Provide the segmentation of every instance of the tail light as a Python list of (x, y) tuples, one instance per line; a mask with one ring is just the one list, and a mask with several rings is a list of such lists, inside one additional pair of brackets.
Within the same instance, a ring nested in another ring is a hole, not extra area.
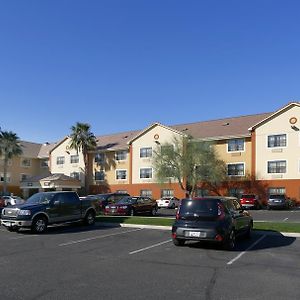
[(175, 239), (176, 239), (177, 236), (175, 232), (172, 233), (172, 238)]
[(215, 237), (215, 240), (218, 241), (222, 241), (223, 239), (224, 238), (220, 235), (218, 233)]
[(218, 218), (219, 220), (223, 220), (225, 218), (225, 214), (224, 205), (222, 203), (218, 203), (218, 208), (217, 206), (218, 210)]
[(176, 220), (179, 220), (179, 210), (177, 210), (176, 215)]

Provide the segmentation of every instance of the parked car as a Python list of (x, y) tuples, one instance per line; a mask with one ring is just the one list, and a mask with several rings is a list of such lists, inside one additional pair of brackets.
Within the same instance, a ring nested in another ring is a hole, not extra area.
[(147, 214), (156, 215), (157, 211), (157, 205), (155, 201), (148, 197), (136, 196), (137, 197), (126, 196), (128, 197), (123, 197), (122, 199), (115, 203), (107, 205), (105, 208), (104, 213), (107, 215), (130, 215), (132, 216), (138, 214)]
[(48, 224), (52, 224), (76, 221), (83, 221), (88, 225), (93, 225), (95, 222), (95, 218), (97, 211), (95, 203), (90, 200), (80, 200), (76, 192), (66, 191), (57, 191), (53, 192), (43, 192), (34, 194), (23, 204), (4, 207), (1, 213), (1, 224), (6, 227), (10, 231), (17, 231), (21, 228), (31, 228), (32, 231), (36, 233), (42, 233), (46, 231)]
[(175, 246), (182, 246), (187, 240), (196, 241), (205, 241), (214, 242), (221, 245), (226, 249), (232, 250), (235, 247), (236, 237), (240, 235), (245, 235), (246, 237), (250, 237), (253, 226), (253, 219), (249, 212), (244, 210), (238, 201), (238, 199), (234, 197), (204, 197), (202, 198), (184, 199), (182, 200), (176, 215), (176, 219), (172, 227), (172, 239)]
[(99, 207), (101, 211), (104, 211), (105, 207), (110, 204), (113, 204), (117, 202), (122, 198), (130, 196), (128, 193), (115, 192), (113, 193), (98, 194), (92, 195), (88, 195), (87, 197), (91, 199), (92, 198), (93, 198), (98, 200)]
[(26, 201), (25, 200), (17, 196), (2, 196), (2, 198), (3, 198), (5, 202), (5, 206), (14, 205), (22, 204)]
[(262, 202), (257, 195), (253, 194), (242, 194), (240, 198), (240, 203), (242, 206), (242, 207), (247, 209), (251, 208), (256, 209), (260, 209), (263, 207), (263, 203)]
[(178, 198), (174, 197), (163, 197), (157, 200), (156, 200), (158, 208), (174, 208), (179, 206), (179, 204), (180, 200)]
[(284, 194), (270, 194), (267, 201), (267, 209), (286, 209), (290, 208), (290, 199)]

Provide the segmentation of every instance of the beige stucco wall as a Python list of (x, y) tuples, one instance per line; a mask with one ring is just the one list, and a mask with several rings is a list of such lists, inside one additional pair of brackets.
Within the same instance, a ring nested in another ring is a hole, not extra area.
[[(260, 180), (289, 179), (299, 179), (300, 177), (299, 167), (300, 161), (300, 131), (291, 127), (293, 125), (288, 121), (295, 116), (297, 119), (295, 126), (300, 129), (300, 106), (293, 106), (286, 110), (282, 111), (281, 113), (256, 129), (256, 178)], [(267, 174), (267, 161), (272, 161), (275, 160), (287, 160), (287, 172), (283, 174)], [(285, 147), (267, 148), (268, 135), (285, 134), (287, 135), (287, 146)]]
[[(79, 157), (79, 162), (77, 163), (72, 163), (71, 165), (70, 158), (71, 160), (71, 155), (77, 155), (77, 153), (75, 149), (70, 149), (69, 144), (70, 146), (70, 139), (68, 138), (65, 140), (55, 148), (52, 151), (50, 157), (50, 162), (51, 170), (50, 170), (52, 174), (57, 173), (64, 174), (68, 176), (70, 176), (71, 173), (75, 172), (79, 172), (80, 174), (80, 178), (82, 185), (83, 187), (84, 185), (84, 169), (85, 169), (83, 156), (81, 151), (78, 153)], [(60, 156), (64, 156), (65, 158), (65, 163), (61, 165), (57, 165), (57, 157), (59, 157)]]
[[(156, 125), (147, 131), (132, 143), (132, 184), (139, 183), (150, 183), (155, 182), (155, 172), (153, 168), (152, 173), (152, 179), (140, 179), (140, 168), (152, 168), (152, 158), (140, 158), (140, 148), (152, 147), (152, 153), (159, 146), (165, 143), (171, 143), (174, 137), (179, 137), (179, 134), (163, 126), (159, 125)], [(155, 136), (159, 138), (155, 139)]]
[[(91, 178), (91, 184), (102, 184), (106, 182), (110, 185), (115, 184), (128, 184), (130, 175), (129, 172), (130, 172), (129, 168), (130, 160), (129, 149), (128, 147), (120, 151), (126, 151), (127, 153), (126, 158), (125, 160), (121, 160), (119, 161), (115, 159), (116, 151), (109, 151), (105, 152), (104, 163), (100, 164), (97, 164), (94, 160), (94, 154), (91, 160), (92, 161), (93, 161), (92, 167), (93, 171), (93, 178)], [(94, 175), (96, 171), (99, 171), (102, 170), (105, 172), (105, 180), (103, 181), (95, 181), (94, 179)], [(118, 180), (116, 178), (116, 170), (127, 170), (126, 175), (127, 175), (126, 179), (122, 179)]]
[(218, 155), (220, 159), (224, 161), (226, 164), (233, 163), (244, 163), (245, 169), (245, 175), (249, 175), (251, 172), (251, 156), (252, 152), (251, 145), (251, 139), (250, 137), (242, 138), (243, 141), (244, 139), (244, 151), (234, 151), (228, 152), (228, 140), (224, 140), (216, 142), (214, 145)]

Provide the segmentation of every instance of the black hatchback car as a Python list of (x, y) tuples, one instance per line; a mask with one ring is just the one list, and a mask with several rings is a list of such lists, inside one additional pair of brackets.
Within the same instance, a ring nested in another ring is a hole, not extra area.
[(236, 237), (240, 235), (245, 235), (246, 237), (250, 237), (253, 226), (253, 220), (250, 214), (245, 210), (242, 207), (236, 198), (232, 197), (202, 197), (204, 198), (183, 199), (177, 213), (175, 222), (172, 227), (172, 235), (173, 243), (177, 246), (183, 246), (186, 240), (199, 241), (204, 241), (215, 242), (222, 245), (225, 249), (232, 250), (235, 246)]

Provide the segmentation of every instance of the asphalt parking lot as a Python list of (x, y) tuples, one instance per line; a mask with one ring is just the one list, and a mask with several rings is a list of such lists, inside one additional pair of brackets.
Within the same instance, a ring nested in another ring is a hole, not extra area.
[(93, 228), (77, 225), (53, 227), (44, 235), (35, 235), (25, 230), (19, 233), (8, 232), (3, 226), (0, 230), (1, 253), (0, 257), (1, 277), (1, 299), (147, 299), (300, 299), (299, 285), (300, 265), (300, 238), (282, 236), (281, 234), (271, 235), (255, 232), (250, 240), (241, 240), (234, 251), (228, 252), (207, 244), (189, 243), (183, 247), (176, 247), (172, 244), (169, 231), (149, 229), (116, 227), (112, 228), (103, 227), (98, 223)]

